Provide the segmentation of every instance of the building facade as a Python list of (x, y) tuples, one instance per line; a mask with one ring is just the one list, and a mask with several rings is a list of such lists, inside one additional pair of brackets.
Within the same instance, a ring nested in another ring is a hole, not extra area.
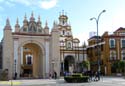
[[(115, 31), (112, 33), (105, 32), (101, 37), (100, 36), (98, 42), (99, 42), (97, 46), (97, 36), (95, 36), (91, 37), (88, 41), (88, 45), (87, 52), (89, 61), (90, 59), (91, 66), (91, 70), (97, 71), (98, 69), (98, 60), (100, 63), (101, 68), (101, 72), (102, 72), (106, 75), (112, 75), (114, 72), (113, 63), (117, 61), (118, 61), (122, 60), (121, 61), (125, 60), (125, 54), (124, 50), (125, 52), (124, 46), (125, 48), (125, 28), (119, 27), (121, 28), (119, 28)], [(99, 55), (99, 58), (96, 56)]]
[(82, 69), (83, 68), (79, 67), (79, 63), (83, 62), (81, 61), (85, 61), (87, 60), (86, 45), (87, 44), (83, 44), (83, 46), (80, 46), (79, 44), (80, 42), (78, 38), (74, 38), (72, 33), (72, 29), (70, 24), (68, 23), (68, 19), (67, 14), (66, 16), (63, 12), (62, 14), (59, 18), (59, 23), (58, 28), (60, 32), (60, 55), (61, 69), (60, 68), (61, 72), (61, 76), (63, 73), (64, 72), (68, 72), (72, 73), (76, 71), (79, 72), (81, 71), (82, 73)]
[[(54, 21), (53, 26), (50, 34), (49, 29), (47, 22), (46, 21), (45, 27), (42, 27), (42, 23), (40, 19), (40, 17), (38, 17), (38, 21), (35, 21), (35, 19), (32, 12), (29, 22), (26, 17), (26, 15), (23, 22), (23, 26), (21, 28), (18, 22), (18, 18), (15, 27), (15, 31), (13, 32), (8, 18), (6, 21), (6, 24), (4, 29), (3, 46), (3, 69), (7, 69), (8, 71), (9, 78), (11, 78), (13, 77), (15, 73), (17, 73), (17, 77), (29, 77), (40, 78), (44, 78), (48, 77), (50, 72), (54, 71), (58, 72), (57, 73), (58, 78), (60, 75), (60, 53), (60, 47), (56, 45), (60, 44), (59, 43), (59, 35), (60, 37), (57, 25)], [(52, 62), (54, 59), (55, 63), (53, 64)]]
[(86, 46), (80, 47), (79, 44), (79, 39), (75, 38), (73, 38), (71, 27), (71, 26), (68, 22), (68, 17), (62, 12), (59, 17), (59, 23), (55, 22), (53, 22), (53, 26), (51, 30), (50, 29), (47, 22), (45, 23), (45, 27), (42, 26), (42, 23), (40, 19), (40, 15), (37, 20), (37, 22), (35, 19), (33, 13), (31, 15), (29, 20), (28, 20), (26, 15), (24, 16), (23, 25), (21, 26), (20, 27), (19, 23), (18, 19), (17, 19), (14, 32), (12, 32), (12, 30), (9, 19), (6, 20), (6, 24), (4, 28), (4, 34), (2, 42), (1, 41), (2, 49), (2, 69), (4, 70), (8, 70), (8, 75), (9, 79), (10, 79), (15, 76), (15, 72), (16, 73), (18, 78), (23, 77), (42, 78), (46, 78), (49, 77), (50, 72), (51, 74), (55, 71), (56, 73), (59, 78), (61, 73), (63, 75), (63, 71), (72, 72), (77, 68), (77, 63), (87, 59), (86, 48)]

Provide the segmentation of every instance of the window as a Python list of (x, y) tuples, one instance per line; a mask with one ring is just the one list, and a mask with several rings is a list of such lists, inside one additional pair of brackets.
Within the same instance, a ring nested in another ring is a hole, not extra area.
[(32, 63), (32, 58), (33, 60), (32, 55), (26, 55), (26, 63), (27, 65), (31, 65)]
[(68, 37), (69, 36), (69, 32), (67, 32)]
[(67, 48), (71, 48), (71, 43), (69, 41), (67, 44)]
[(27, 32), (27, 28), (23, 28), (24, 33), (26, 30)]
[(110, 39), (110, 44), (109, 42), (110, 48), (115, 48), (115, 39)]
[(120, 33), (121, 36), (125, 36), (125, 33), (123, 32)]
[(71, 35), (70, 31), (67, 31), (67, 36), (70, 36)]
[(125, 48), (125, 39), (121, 39), (121, 48)]
[(125, 60), (125, 50), (122, 50), (121, 52), (121, 56), (122, 60)]
[(63, 26), (65, 22), (63, 19), (62, 23), (63, 21)]
[(27, 59), (27, 64), (29, 64), (30, 66), (31, 62), (31, 56), (28, 56)]
[(69, 41), (68, 46), (70, 49), (71, 47), (71, 43)]
[(116, 51), (110, 51), (110, 60), (116, 60)]
[(42, 31), (39, 27), (38, 32), (42, 32)]
[(63, 29), (63, 35), (65, 35), (65, 31)]

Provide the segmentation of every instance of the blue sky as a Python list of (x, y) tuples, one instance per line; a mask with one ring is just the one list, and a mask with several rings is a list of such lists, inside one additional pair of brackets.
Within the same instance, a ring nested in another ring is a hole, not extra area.
[(0, 0), (0, 39), (2, 39), (3, 35), (3, 29), (5, 25), (6, 21), (6, 17), (10, 19), (11, 26), (13, 30), (16, 22), (17, 17), (18, 17), (20, 25), (22, 26), (22, 24), (24, 17), (25, 13), (26, 13), (28, 20), (30, 17), (33, 10), (36, 21), (39, 15), (41, 16), (42, 26), (44, 27), (46, 20), (48, 21), (48, 24), (51, 30), (54, 19), (55, 20), (58, 21), (59, 13), (60, 12), (63, 10), (66, 12), (68, 17), (69, 17), (69, 21), (72, 27), (73, 36), (79, 38), (81, 42), (81, 44), (89, 38), (89, 32), (94, 31), (96, 32), (96, 24), (94, 20), (90, 22), (90, 18), (93, 17), (97, 17), (100, 12), (105, 9), (107, 11), (100, 16), (99, 25), (99, 35), (101, 35), (106, 31), (112, 32), (116, 30), (117, 28), (121, 27), (125, 27), (125, 0)]

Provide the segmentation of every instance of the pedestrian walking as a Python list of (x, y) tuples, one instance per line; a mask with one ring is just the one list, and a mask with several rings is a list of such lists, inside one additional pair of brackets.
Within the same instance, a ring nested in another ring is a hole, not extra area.
[(50, 72), (49, 75), (49, 79), (52, 79), (52, 76)]
[(54, 75), (55, 79), (57, 79), (57, 74), (55, 70)]

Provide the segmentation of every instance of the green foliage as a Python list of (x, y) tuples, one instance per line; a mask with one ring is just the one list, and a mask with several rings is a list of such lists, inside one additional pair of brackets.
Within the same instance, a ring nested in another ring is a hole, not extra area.
[(72, 74), (72, 77), (82, 77), (82, 74), (80, 73), (76, 73)]
[(82, 63), (82, 67), (85, 68), (87, 68), (88, 69), (90, 65), (90, 62), (88, 61), (83, 61)]
[(112, 67), (116, 69), (117, 72), (122, 72), (120, 71), (124, 70), (125, 65), (125, 61), (119, 60), (121, 61), (117, 61), (112, 64)]
[(7, 81), (8, 79), (8, 71), (7, 70), (3, 70), (0, 75), (0, 80), (3, 81)]
[(66, 82), (71, 83), (77, 83), (88, 82), (89, 76), (84, 76), (80, 73), (76, 73), (74, 74), (70, 75), (72, 76), (65, 76), (64, 79)]
[(125, 61), (120, 61), (119, 63), (119, 67), (123, 70), (125, 66)]

